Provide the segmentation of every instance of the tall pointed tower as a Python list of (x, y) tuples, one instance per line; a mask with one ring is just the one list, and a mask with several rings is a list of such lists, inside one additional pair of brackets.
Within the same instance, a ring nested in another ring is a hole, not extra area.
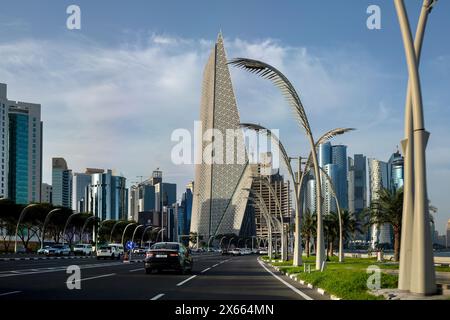
[[(217, 41), (210, 55), (204, 70), (201, 102), (200, 109), (200, 118), (202, 122), (202, 136), (198, 137), (196, 154), (201, 163), (196, 165), (195, 170), (194, 196), (192, 212), (191, 231), (203, 236), (204, 241), (208, 241), (210, 236), (229, 233), (239, 234), (243, 221), (248, 196), (248, 192), (243, 190), (251, 187), (251, 175), (247, 156), (244, 149), (243, 136), (240, 131), (232, 145), (226, 142), (226, 131), (229, 129), (238, 130), (240, 121), (225, 52), (222, 35), (219, 34)], [(203, 141), (203, 135), (212, 130), (221, 132), (222, 140), (214, 133), (209, 141)], [(215, 161), (205, 161), (205, 154), (207, 157), (209, 151), (213, 157), (221, 158), (222, 164)], [(232, 164), (226, 163), (226, 155), (231, 153), (235, 156)], [(238, 162), (236, 156), (240, 152), (244, 152), (244, 161)]]

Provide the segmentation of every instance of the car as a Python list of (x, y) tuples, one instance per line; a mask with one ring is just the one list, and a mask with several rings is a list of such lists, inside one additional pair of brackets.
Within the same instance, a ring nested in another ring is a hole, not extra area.
[(259, 248), (258, 254), (263, 255), (267, 255), (268, 254), (268, 250), (266, 249), (262, 249), (264, 248), (260, 249)]
[(244, 249), (240, 249), (241, 254), (244, 255), (250, 255), (252, 253), (250, 249), (246, 248), (242, 248)]
[(76, 255), (84, 255), (82, 256), (90, 255), (92, 254), (93, 246), (89, 244), (75, 244), (73, 248), (73, 254)]
[(52, 246), (46, 245), (48, 246), (44, 246), (44, 247), (37, 250), (37, 254), (41, 255), (42, 254), (48, 254), (48, 249)]
[(123, 246), (121, 246), (122, 248), (121, 250), (119, 245), (109, 244), (105, 244), (107, 245), (100, 245), (96, 251), (97, 259), (102, 259), (100, 258), (107, 259), (115, 259), (119, 260), (123, 255), (124, 254), (123, 250)]
[(147, 250), (143, 248), (134, 248), (132, 251), (133, 254), (145, 254)]
[(241, 255), (241, 252), (239, 248), (235, 248), (231, 250), (230, 253), (230, 254), (235, 255)]
[(193, 266), (193, 260), (190, 249), (186, 248), (183, 244), (175, 242), (160, 242), (154, 244), (146, 254), (144, 261), (145, 269), (146, 274), (151, 274), (155, 270), (158, 272), (169, 269), (177, 271), (182, 274), (189, 272), (192, 272)]
[(70, 255), (71, 253), (70, 247), (67, 245), (60, 244), (57, 244), (50, 246), (44, 250), (44, 254), (48, 256), (53, 255), (59, 255), (57, 256), (64, 255)]

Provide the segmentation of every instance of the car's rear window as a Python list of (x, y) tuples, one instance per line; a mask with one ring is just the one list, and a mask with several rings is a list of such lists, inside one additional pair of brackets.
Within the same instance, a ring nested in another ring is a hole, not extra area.
[(177, 250), (179, 249), (179, 245), (178, 244), (170, 243), (157, 243), (152, 246), (151, 249), (162, 249)]
[(100, 246), (99, 249), (108, 249), (111, 247), (107, 246)]

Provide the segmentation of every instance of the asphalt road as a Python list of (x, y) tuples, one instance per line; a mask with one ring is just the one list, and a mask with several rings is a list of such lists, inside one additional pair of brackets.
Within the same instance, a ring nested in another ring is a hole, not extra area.
[[(255, 255), (233, 257), (210, 254), (194, 255), (194, 269), (192, 274), (182, 275), (171, 272), (147, 275), (142, 262), (123, 263), (122, 261), (98, 260), (91, 258), (0, 261), (0, 300), (78, 300), (100, 300), (105, 299), (136, 300), (246, 300), (302, 300), (307, 299), (322, 300), (327, 298), (279, 273), (269, 267), (261, 264)], [(68, 278), (67, 267), (75, 264), (81, 268), (80, 289), (69, 290), (66, 283)], [(133, 259), (142, 259), (142, 255)]]

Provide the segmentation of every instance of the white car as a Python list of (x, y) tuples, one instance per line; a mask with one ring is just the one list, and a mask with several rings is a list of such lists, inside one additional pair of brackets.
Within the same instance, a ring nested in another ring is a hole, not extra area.
[(96, 252), (97, 256), (97, 259), (102, 259), (100, 258), (107, 259), (107, 258), (114, 259), (118, 259), (118, 260), (124, 255), (123, 246), (119, 245), (111, 244), (107, 244), (109, 245), (103, 245), (99, 246)]
[(250, 255), (252, 253), (250, 249), (246, 248), (240, 250), (242, 255)]
[(144, 254), (146, 253), (146, 249), (142, 248), (134, 248), (132, 251), (133, 254)]
[(70, 255), (71, 251), (69, 246), (68, 245), (56, 244), (57, 245), (53, 245), (45, 249), (43, 253), (46, 255)]
[(73, 250), (74, 255), (91, 255), (93, 250), (93, 249), (92, 245), (88, 244), (75, 244)]
[(260, 249), (258, 253), (261, 255), (267, 255), (268, 254), (268, 250), (266, 249)]
[(233, 249), (230, 251), (230, 254), (235, 255), (241, 255), (241, 251), (237, 248)]

